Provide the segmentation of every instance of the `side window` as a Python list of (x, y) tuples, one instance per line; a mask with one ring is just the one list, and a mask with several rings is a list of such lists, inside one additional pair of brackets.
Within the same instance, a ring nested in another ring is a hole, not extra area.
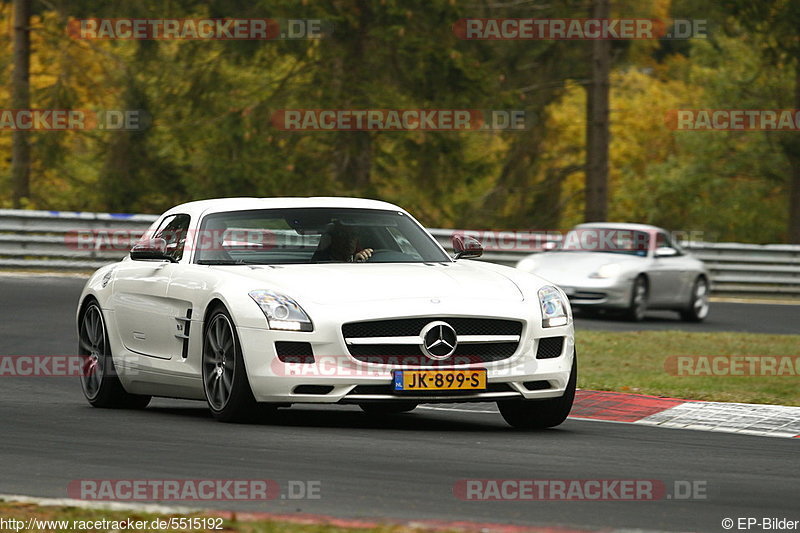
[(190, 220), (190, 216), (185, 214), (178, 214), (164, 220), (166, 221), (153, 237), (158, 238), (162, 238), (166, 240), (167, 244), (167, 253), (178, 262), (182, 257)]

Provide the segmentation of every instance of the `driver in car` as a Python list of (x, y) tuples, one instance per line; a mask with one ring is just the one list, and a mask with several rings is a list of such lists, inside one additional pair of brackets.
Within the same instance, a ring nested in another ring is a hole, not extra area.
[(337, 220), (332, 223), (320, 240), (319, 247), (313, 259), (321, 261), (362, 262), (366, 261), (373, 255), (373, 248), (367, 248), (359, 249), (358, 236), (355, 230), (342, 224)]

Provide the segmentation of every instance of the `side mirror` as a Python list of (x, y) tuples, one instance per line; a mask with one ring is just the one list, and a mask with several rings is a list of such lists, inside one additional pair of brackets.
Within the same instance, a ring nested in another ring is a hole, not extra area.
[(655, 257), (657, 258), (674, 257), (678, 255), (678, 251), (674, 248), (670, 247), (660, 247), (655, 250)]
[(454, 234), (451, 239), (452, 244), (455, 254), (455, 259), (468, 258), (475, 258), (480, 257), (483, 253), (483, 248), (480, 242), (473, 237), (462, 234)]
[(167, 254), (167, 243), (165, 239), (161, 238), (153, 238), (141, 241), (133, 246), (130, 252), (131, 259), (136, 260), (157, 260), (162, 261), (177, 262), (173, 257)]
[(558, 247), (558, 243), (554, 241), (548, 241), (542, 245), (542, 252), (547, 252), (556, 250)]

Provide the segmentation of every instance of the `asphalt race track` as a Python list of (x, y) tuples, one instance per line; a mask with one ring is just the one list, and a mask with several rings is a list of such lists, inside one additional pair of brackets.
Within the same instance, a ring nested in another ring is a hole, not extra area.
[[(69, 481), (81, 479), (274, 479), (285, 490), (290, 481), (319, 481), (321, 499), (205, 503), (200, 507), (409, 520), (421, 519), (677, 531), (722, 531), (722, 518), (761, 517), (800, 519), (797, 472), (800, 465), (799, 440), (668, 429), (611, 423), (569, 420), (558, 429), (530, 433), (512, 431), (497, 414), (423, 409), (404, 415), (373, 420), (354, 407), (296, 407), (282, 411), (277, 420), (249, 425), (226, 425), (213, 422), (202, 403), (159, 399), (143, 412), (97, 410), (87, 405), (75, 378), (2, 378), (0, 388), (0, 493), (65, 498)], [(74, 310), (83, 279), (0, 277), (0, 354), (75, 354)], [(453, 497), (453, 484), (462, 479), (507, 479), (630, 479), (661, 480), (670, 488), (675, 480), (706, 483), (706, 499), (608, 502), (469, 502)], [(735, 330), (768, 333), (799, 333), (800, 306), (714, 303), (708, 323), (686, 325), (666, 315), (647, 320), (641, 328), (711, 331)], [(617, 320), (579, 320), (579, 328), (638, 329)]]

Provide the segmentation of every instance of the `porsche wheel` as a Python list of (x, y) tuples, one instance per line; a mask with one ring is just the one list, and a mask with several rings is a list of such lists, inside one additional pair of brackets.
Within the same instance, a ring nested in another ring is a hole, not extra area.
[(628, 320), (639, 322), (645, 318), (648, 302), (648, 286), (646, 278), (640, 275), (635, 279), (633, 284), (630, 303), (625, 315)]
[(223, 422), (239, 422), (251, 419), (257, 411), (257, 404), (250, 388), (238, 336), (229, 313), (225, 308), (220, 306), (212, 312), (205, 328), (202, 357), (202, 369), (203, 383), (206, 400), (214, 418)]
[(96, 301), (91, 301), (84, 310), (81, 316), (79, 324), (79, 355), (84, 358), (80, 380), (83, 392), (87, 400), (92, 406), (100, 408), (121, 408), (140, 409), (146, 407), (151, 400), (150, 396), (129, 394), (118, 379), (113, 359), (109, 345), (107, 331), (101, 309)]
[(698, 277), (693, 286), (691, 296), (686, 309), (680, 312), (681, 318), (685, 321), (696, 322), (700, 322), (707, 317), (709, 309), (709, 285), (707, 280), (703, 277)]

